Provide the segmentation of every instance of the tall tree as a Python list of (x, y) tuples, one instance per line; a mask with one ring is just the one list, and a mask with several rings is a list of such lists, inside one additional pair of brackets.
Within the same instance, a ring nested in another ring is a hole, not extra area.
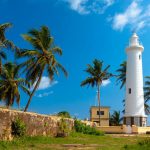
[(20, 99), (20, 93), (19, 88), (21, 89), (29, 95), (30, 95), (30, 93), (28, 89), (25, 85), (26, 84), (25, 79), (21, 78), (20, 79), (19, 72), (20, 66), (17, 65), (10, 62), (5, 64), (4, 64), (1, 75), (0, 76), (0, 100), (3, 100), (5, 102), (7, 107), (12, 106), (15, 100), (17, 103), (19, 107)]
[(25, 49), (19, 50), (21, 51), (17, 54), (20, 58), (25, 57), (28, 59), (21, 65), (25, 67), (26, 76), (26, 80), (28, 81), (34, 86), (29, 99), (26, 106), (24, 111), (27, 111), (28, 108), (32, 98), (40, 83), (44, 72), (45, 71), (48, 75), (51, 80), (53, 80), (55, 74), (58, 75), (59, 75), (59, 71), (57, 70), (61, 70), (67, 77), (67, 72), (63, 66), (58, 62), (55, 56), (55, 54), (58, 54), (60, 56), (62, 55), (62, 51), (59, 47), (55, 46), (53, 38), (51, 35), (49, 30), (48, 27), (44, 26), (42, 26), (39, 30), (35, 29), (30, 30), (28, 33), (23, 35), (23, 37), (26, 41), (30, 43), (33, 48), (33, 50)]
[[(118, 73), (117, 78), (117, 83), (120, 83), (121, 84), (120, 89), (121, 89), (125, 86), (126, 82), (126, 68), (127, 64), (125, 60), (121, 65), (120, 63), (120, 68), (117, 70), (115, 71)], [(145, 82), (145, 86), (147, 87), (144, 87), (144, 101), (145, 99), (144, 104), (146, 114), (150, 114), (150, 106), (147, 104), (150, 99), (150, 80), (149, 82), (150, 78), (150, 77), (147, 77), (145, 78), (149, 80)], [(123, 100), (123, 103), (125, 103), (125, 100)], [(125, 111), (126, 110), (121, 111), (124, 113)]]
[(99, 127), (100, 125), (100, 114), (101, 116), (100, 111), (100, 87), (102, 83), (104, 80), (108, 80), (112, 75), (112, 74), (108, 72), (108, 70), (110, 66), (109, 64), (106, 68), (103, 69), (103, 61), (101, 61), (96, 59), (94, 60), (92, 65), (88, 64), (87, 67), (88, 68), (84, 71), (87, 72), (89, 76), (83, 81), (81, 82), (81, 86), (90, 85), (92, 87), (97, 87), (98, 93), (98, 98), (99, 114)]
[(6, 59), (6, 55), (4, 51), (2, 50), (5, 49), (19, 50), (13, 43), (13, 42), (7, 39), (5, 35), (6, 30), (11, 27), (12, 27), (12, 24), (10, 23), (3, 23), (5, 24), (0, 24), (0, 74), (2, 70), (2, 59)]

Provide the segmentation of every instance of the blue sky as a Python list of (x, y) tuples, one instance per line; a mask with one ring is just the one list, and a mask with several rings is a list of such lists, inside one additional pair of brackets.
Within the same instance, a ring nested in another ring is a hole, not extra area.
[[(81, 81), (85, 79), (88, 75), (82, 70), (85, 70), (87, 64), (92, 62), (96, 58), (104, 61), (105, 66), (111, 64), (110, 72), (115, 73), (115, 71), (126, 58), (125, 49), (128, 45), (129, 39), (132, 33), (132, 31), (136, 29), (141, 41), (145, 48), (143, 55), (143, 68), (144, 76), (150, 75), (150, 71), (149, 67), (150, 61), (149, 57), (150, 53), (149, 37), (150, 31), (150, 5), (148, 1), (136, 0), (67, 0), (0, 0), (0, 23), (10, 22), (13, 23), (13, 28), (7, 32), (7, 37), (17, 45), (22, 48), (31, 48), (29, 44), (22, 39), (21, 34), (26, 33), (29, 29), (38, 28), (42, 25), (46, 25), (50, 28), (52, 36), (55, 38), (55, 44), (61, 47), (63, 51), (63, 56), (59, 60), (65, 67), (70, 75), (66, 79), (61, 73), (61, 77), (55, 77), (55, 81), (51, 84), (48, 84), (49, 82), (46, 74), (43, 75), (42, 83), (32, 100), (29, 110), (32, 111), (41, 113), (52, 114), (65, 110), (70, 112), (72, 116), (76, 116), (80, 118), (85, 118), (89, 117), (89, 107), (96, 104), (96, 89), (88, 88), (81, 88), (80, 85)], [(125, 95), (124, 90), (120, 90), (116, 83), (114, 78), (112, 78), (101, 87), (101, 104), (104, 106), (111, 106), (111, 112), (115, 110), (122, 110), (122, 100)], [(21, 102), (21, 106), (24, 107), (28, 98), (24, 93), (22, 93)], [(13, 60), (13, 53), (8, 51), (8, 61)]]

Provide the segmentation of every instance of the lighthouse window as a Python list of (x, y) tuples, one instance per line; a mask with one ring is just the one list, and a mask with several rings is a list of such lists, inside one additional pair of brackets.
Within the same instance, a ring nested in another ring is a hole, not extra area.
[(139, 61), (141, 59), (141, 55), (139, 55)]
[(129, 94), (131, 94), (131, 88), (129, 88)]

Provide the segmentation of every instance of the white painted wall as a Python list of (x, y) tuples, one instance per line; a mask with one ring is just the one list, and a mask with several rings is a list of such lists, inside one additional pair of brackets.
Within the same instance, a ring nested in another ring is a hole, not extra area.
[[(143, 80), (142, 63), (142, 58), (143, 46), (139, 44), (138, 37), (135, 33), (131, 37), (129, 46), (126, 50), (127, 56), (127, 66), (126, 83), (126, 94), (125, 111), (125, 116), (145, 116), (144, 105), (144, 101), (143, 84)], [(131, 94), (129, 94), (129, 88), (131, 88)]]

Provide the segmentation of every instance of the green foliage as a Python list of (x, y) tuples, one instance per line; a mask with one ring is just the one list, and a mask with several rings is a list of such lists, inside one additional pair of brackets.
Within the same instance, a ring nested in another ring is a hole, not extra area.
[(66, 111), (62, 111), (57, 114), (57, 115), (64, 118), (71, 118), (70, 114), (68, 114), (70, 113)]
[(124, 145), (124, 149), (129, 150), (149, 150), (150, 148), (150, 139), (146, 139), (142, 140), (138, 142), (136, 143), (138, 144), (130, 145)]
[(102, 61), (95, 59), (94, 60), (92, 65), (88, 64), (87, 67), (88, 68), (84, 71), (89, 75), (85, 80), (81, 82), (81, 86), (90, 85), (88, 86), (94, 87), (96, 86), (97, 87), (101, 85), (102, 83), (102, 81), (109, 79), (109, 78), (113, 76), (111, 75), (113, 74), (109, 73), (108, 68), (109, 70), (110, 66), (109, 64), (106, 68), (103, 68), (103, 61)]
[(111, 114), (110, 118), (109, 122), (110, 120), (110, 125), (113, 126), (119, 126), (120, 125), (123, 118), (121, 118), (120, 113), (120, 111), (114, 111), (112, 115)]
[(46, 72), (51, 81), (52, 79), (53, 81), (54, 75), (59, 75), (59, 70), (61, 70), (64, 74), (66, 76), (68, 75), (66, 70), (65, 69), (58, 61), (56, 57), (56, 55), (61, 56), (62, 54), (62, 50), (54, 44), (54, 39), (51, 35), (49, 28), (46, 26), (42, 26), (39, 30), (35, 29), (30, 30), (28, 33), (23, 35), (24, 40), (25, 40), (29, 43), (30, 43), (33, 49), (32, 50), (24, 49), (20, 50), (17, 54), (18, 57), (21, 58), (27, 58), (21, 65), (24, 69), (24, 70), (27, 82), (28, 81), (34, 86), (26, 106), (24, 111), (28, 111), (27, 110), (30, 104), (31, 100), (41, 81), (43, 73), (46, 71)]
[[(26, 137), (26, 136), (18, 138), (15, 138), (11, 141), (0, 141), (0, 150), (32, 150), (49, 150), (72, 149), (80, 149), (107, 150), (120, 150), (125, 149), (122, 147), (126, 147), (128, 148), (135, 144), (137, 141), (141, 141), (141, 140), (146, 138), (142, 136), (120, 136), (120, 138), (117, 134), (115, 139), (114, 135), (98, 136), (92, 135), (82, 134), (84, 133), (72, 132), (74, 133), (70, 133), (68, 137), (64, 138), (57, 138), (49, 136), (40, 136)], [(64, 147), (64, 144), (78, 144), (76, 145), (80, 147)], [(138, 149), (135, 148), (133, 149), (129, 148), (132, 150), (145, 150), (143, 147), (145, 146), (135, 145), (139, 147)], [(127, 147), (123, 145), (127, 144), (128, 143)], [(147, 150), (149, 150), (149, 147), (147, 147)], [(80, 146), (81, 144), (81, 148)]]
[(146, 76), (148, 77), (144, 77), (146, 78), (144, 90), (144, 94), (145, 104), (145, 111), (148, 116), (150, 113), (150, 106), (148, 102), (150, 101), (150, 76)]
[(115, 71), (118, 73), (117, 78), (117, 84), (119, 84), (120, 82), (121, 86), (120, 84), (120, 89), (121, 89), (125, 86), (126, 82), (126, 67), (127, 63), (125, 60), (121, 65), (120, 63), (120, 68), (117, 70)]
[(13, 120), (11, 126), (12, 131), (11, 134), (16, 137), (21, 137), (25, 135), (26, 131), (26, 125), (25, 124), (21, 119), (17, 118), (14, 122)]
[(19, 107), (20, 101), (20, 90), (18, 89), (21, 89), (26, 93), (29, 95), (30, 95), (29, 89), (25, 86), (26, 82), (25, 84), (25, 79), (19, 77), (21, 76), (19, 74), (20, 66), (11, 62), (7, 62), (9, 63), (4, 64), (2, 71), (2, 73), (0, 75), (0, 100), (2, 100), (6, 103), (6, 107), (7, 105), (8, 107), (13, 105), (13, 104), (15, 100)]
[[(84, 86), (88, 85), (86, 86), (96, 87), (98, 91), (97, 94), (98, 101), (99, 111), (100, 111), (100, 87), (103, 81), (107, 80), (111, 77), (114, 76), (108, 71), (110, 67), (110, 65), (109, 65), (105, 68), (103, 68), (103, 61), (102, 61), (95, 59), (94, 58), (92, 65), (88, 64), (86, 69), (85, 71), (88, 75), (88, 77), (86, 79), (81, 82), (80, 86)], [(100, 113), (99, 114), (99, 126), (100, 124)]]
[(144, 139), (146, 140), (139, 141), (138, 144), (141, 145), (149, 145), (150, 147), (150, 139)]
[(85, 134), (98, 135), (104, 135), (104, 132), (96, 130), (96, 128), (92, 127), (90, 127), (90, 126), (83, 123), (79, 120), (75, 120), (74, 125), (75, 130), (76, 132), (80, 132)]
[(62, 118), (59, 123), (59, 130), (57, 134), (57, 137), (64, 137), (68, 136), (70, 132), (69, 128), (69, 124), (68, 124), (67, 120), (66, 120)]

